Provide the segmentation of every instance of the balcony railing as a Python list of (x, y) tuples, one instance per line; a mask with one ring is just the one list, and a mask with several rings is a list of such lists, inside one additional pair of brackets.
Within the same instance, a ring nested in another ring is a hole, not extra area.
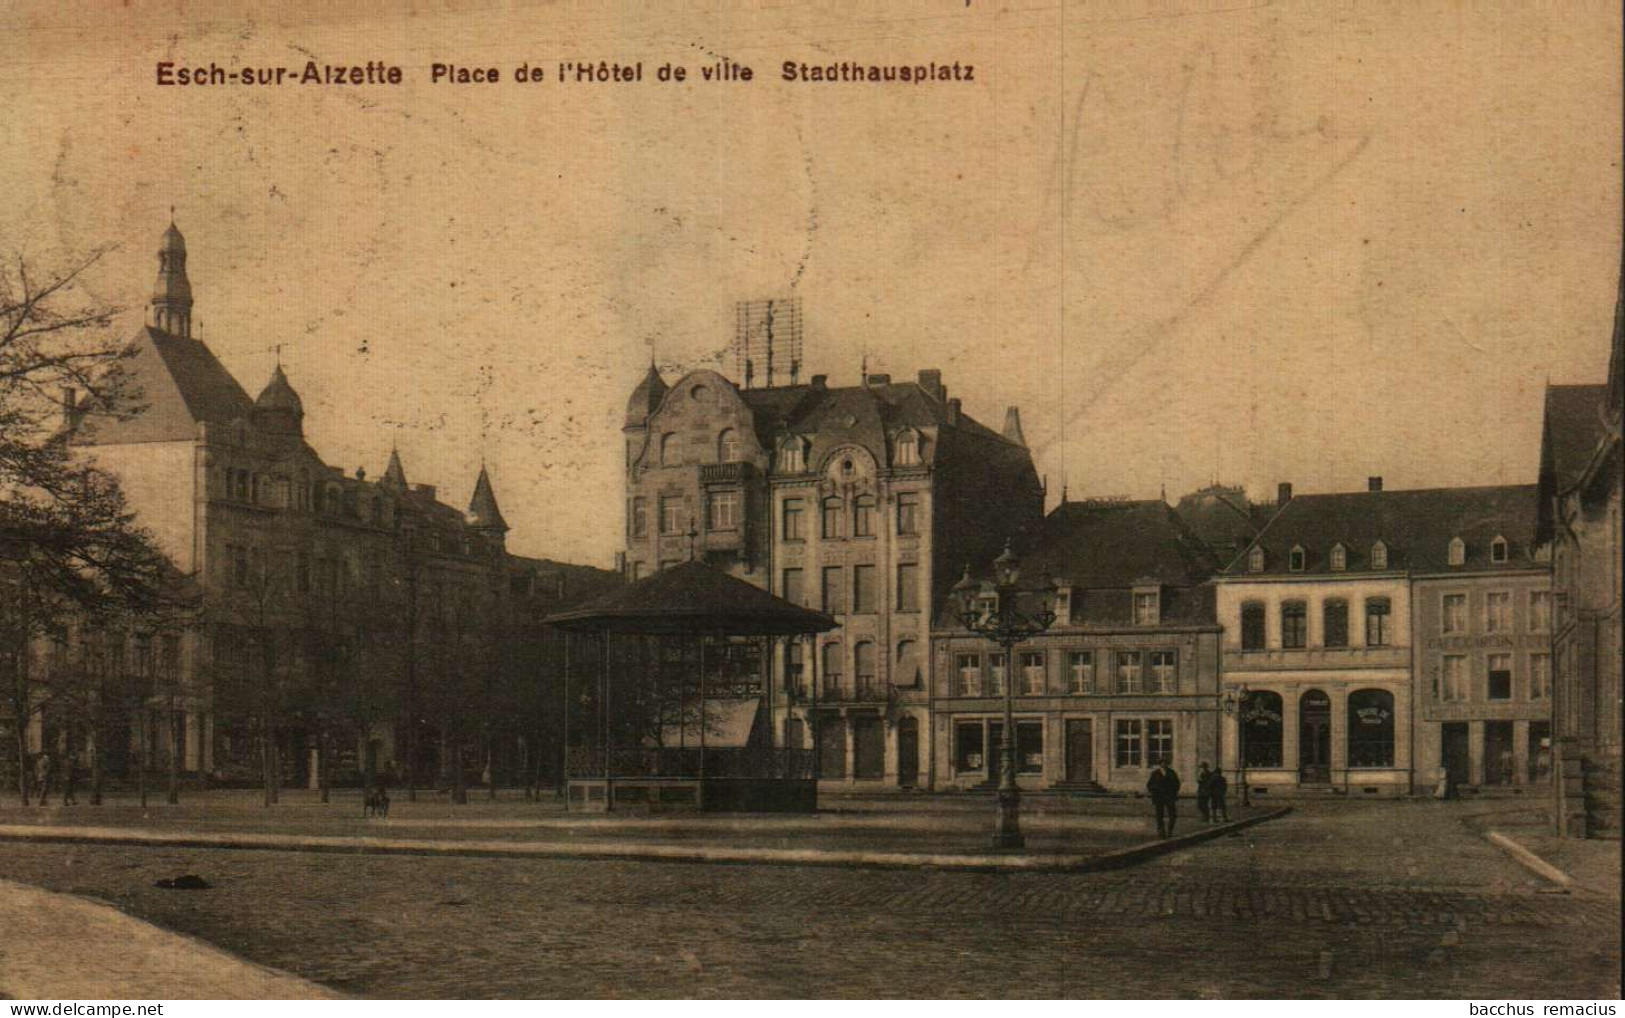
[(730, 462), (732, 463), (702, 464), (700, 470), (700, 481), (705, 484), (742, 483), (750, 478), (750, 464), (745, 462)]

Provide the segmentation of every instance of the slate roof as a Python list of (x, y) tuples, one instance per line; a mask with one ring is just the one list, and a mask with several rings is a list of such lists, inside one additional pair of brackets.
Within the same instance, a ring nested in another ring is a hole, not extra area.
[(637, 633), (700, 633), (745, 635), (789, 635), (829, 631), (838, 625), (832, 617), (794, 604), (702, 562), (690, 561), (667, 569), (567, 611), (548, 616), (543, 622), (568, 630)]
[(915, 382), (889, 382), (843, 387), (803, 385), (740, 390), (740, 396), (753, 412), (759, 437), (765, 448), (772, 448), (781, 435), (790, 432), (814, 439), (809, 461), (816, 462), (824, 449), (851, 442), (883, 450), (889, 432), (901, 427), (951, 427), (964, 434), (987, 438), (1014, 449), (1024, 448), (966, 414), (960, 413), (957, 425), (949, 425), (947, 405)]
[(475, 486), (468, 511), (468, 521), (472, 528), (506, 531), (509, 529), (498, 505), (486, 467), (482, 464)]
[(78, 422), (72, 440), (76, 445), (98, 445), (185, 440), (196, 438), (198, 422), (220, 424), (249, 417), (254, 402), (202, 341), (175, 336), (156, 328), (145, 325), (131, 343), (131, 356), (120, 364), (131, 382), (133, 402), (141, 408), (125, 420), (89, 409)]
[[(1211, 624), (1215, 619), (1213, 593), (1207, 582), (1219, 565), (1205, 544), (1186, 526), (1171, 507), (1159, 500), (1137, 501), (1088, 501), (1063, 503), (1011, 542), (1021, 561), (1021, 587), (1035, 590), (1042, 576), (1069, 583), (1073, 590), (1073, 624), (1128, 624), (1132, 619), (1133, 587), (1148, 583), (1163, 587), (1162, 619), (1165, 624)], [(971, 564), (972, 577), (983, 579), (992, 577), (991, 555)], [(951, 598), (942, 622), (953, 626)]]
[(1607, 403), (1607, 384), (1551, 386), (1547, 388), (1543, 434), (1542, 469), (1544, 474), (1549, 464), (1557, 490), (1566, 490), (1579, 481), (1606, 430), (1604, 414)]
[[(1266, 549), (1263, 573), (1249, 572), (1250, 548), (1223, 571), (1226, 576), (1342, 575), (1331, 568), (1332, 547), (1340, 542), (1346, 550), (1346, 574), (1371, 571), (1371, 549), (1380, 539), (1387, 548), (1389, 571), (1435, 572), (1530, 568), (1537, 507), (1536, 485), (1520, 485), (1299, 495), (1285, 504), (1253, 543)], [(1465, 542), (1465, 564), (1456, 567), (1449, 564), (1449, 546), (1457, 536)], [(1491, 542), (1499, 535), (1509, 543), (1506, 563), (1491, 561)], [(1306, 555), (1303, 570), (1290, 570), (1290, 552), (1300, 546)]]

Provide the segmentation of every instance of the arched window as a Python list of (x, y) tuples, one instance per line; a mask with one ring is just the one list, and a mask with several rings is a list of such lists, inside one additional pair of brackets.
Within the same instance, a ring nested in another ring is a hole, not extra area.
[(865, 640), (856, 643), (854, 647), (854, 659), (857, 693), (858, 699), (873, 699), (879, 695), (877, 680), (875, 646), (873, 642)]
[(1259, 546), (1254, 546), (1250, 551), (1248, 557), (1248, 565), (1249, 571), (1257, 573), (1263, 571), (1265, 567), (1265, 554), (1263, 548)]
[(1491, 561), (1495, 563), (1505, 563), (1508, 559), (1508, 544), (1504, 537), (1496, 536), (1491, 543)]
[(801, 438), (792, 436), (783, 442), (780, 449), (779, 468), (781, 472), (790, 473), (799, 473), (805, 470), (804, 450)]
[(854, 501), (854, 524), (853, 533), (855, 537), (873, 537), (875, 533), (875, 519), (876, 501), (874, 496), (868, 495), (860, 495)]
[(680, 461), (681, 454), (680, 437), (674, 433), (667, 433), (661, 436), (660, 445), (660, 465), (677, 465)]
[(1263, 650), (1266, 645), (1266, 609), (1262, 603), (1250, 602), (1242, 605), (1241, 614), (1241, 637), (1243, 650)]
[(899, 466), (910, 466), (919, 464), (919, 446), (917, 434), (909, 429), (900, 433), (897, 437), (895, 446), (894, 465)]
[(1394, 767), (1394, 744), (1395, 738), (1394, 697), (1389, 691), (1377, 689), (1366, 689), (1353, 692), (1348, 698), (1348, 763), (1350, 767)]
[(1270, 768), (1283, 766), (1283, 700), (1277, 692), (1257, 691), (1249, 694), (1243, 704), (1239, 722), (1243, 727), (1243, 753), (1246, 766), (1252, 768)]
[(893, 672), (893, 684), (900, 687), (914, 688), (919, 686), (921, 675), (920, 663), (916, 656), (916, 640), (904, 638), (898, 641), (896, 648), (896, 662)]
[(1346, 569), (1347, 561), (1347, 556), (1345, 547), (1340, 543), (1334, 545), (1330, 552), (1330, 568), (1334, 571), (1342, 571)]
[(737, 432), (732, 429), (724, 429), (720, 434), (718, 440), (718, 460), (722, 463), (730, 463), (739, 462), (741, 455), (741, 450)]
[(837, 496), (824, 499), (822, 506), (822, 537), (826, 539), (837, 539), (842, 537), (844, 530), (843, 523), (844, 507), (843, 500)]
[(1388, 570), (1388, 548), (1383, 541), (1379, 540), (1371, 547), (1370, 560), (1371, 568), (1377, 570)]
[(833, 641), (824, 645), (821, 651), (822, 684), (826, 695), (838, 694), (842, 683), (843, 666), (844, 662), (842, 644), (838, 641)]
[(1452, 566), (1462, 566), (1465, 561), (1465, 542), (1459, 537), (1454, 537), (1450, 542), (1448, 548), (1448, 564)]
[(896, 652), (896, 660), (901, 663), (913, 655), (916, 647), (916, 641), (912, 639), (903, 639), (898, 641)]
[(1289, 556), (1289, 571), (1298, 572), (1305, 570), (1306, 558), (1306, 550), (1301, 546), (1294, 546), (1291, 550)]

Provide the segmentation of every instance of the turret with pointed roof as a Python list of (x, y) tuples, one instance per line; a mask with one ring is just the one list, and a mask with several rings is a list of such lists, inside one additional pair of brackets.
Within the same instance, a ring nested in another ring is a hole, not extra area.
[(645, 376), (635, 389), (628, 403), (625, 426), (629, 428), (643, 426), (650, 414), (657, 408), (669, 389), (652, 359)]
[(380, 481), (382, 485), (393, 488), (398, 491), (404, 491), (408, 486), (402, 463), (396, 448), (392, 446), (388, 466)]
[(302, 431), (303, 412), (302, 401), (287, 379), (279, 362), (270, 380), (255, 401), (253, 416), (256, 423), (266, 430), (286, 434), (301, 435)]
[(482, 463), (468, 510), (468, 523), (473, 530), (492, 532), (499, 536), (504, 535), (509, 529), (498, 506), (486, 467)]

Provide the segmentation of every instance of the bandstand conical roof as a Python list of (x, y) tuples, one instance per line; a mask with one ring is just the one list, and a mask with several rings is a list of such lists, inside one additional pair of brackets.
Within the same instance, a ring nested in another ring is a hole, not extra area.
[(543, 623), (571, 631), (656, 634), (767, 635), (794, 635), (823, 632), (839, 627), (834, 617), (793, 604), (762, 589), (701, 562), (693, 561), (674, 566), (567, 611), (549, 615)]

